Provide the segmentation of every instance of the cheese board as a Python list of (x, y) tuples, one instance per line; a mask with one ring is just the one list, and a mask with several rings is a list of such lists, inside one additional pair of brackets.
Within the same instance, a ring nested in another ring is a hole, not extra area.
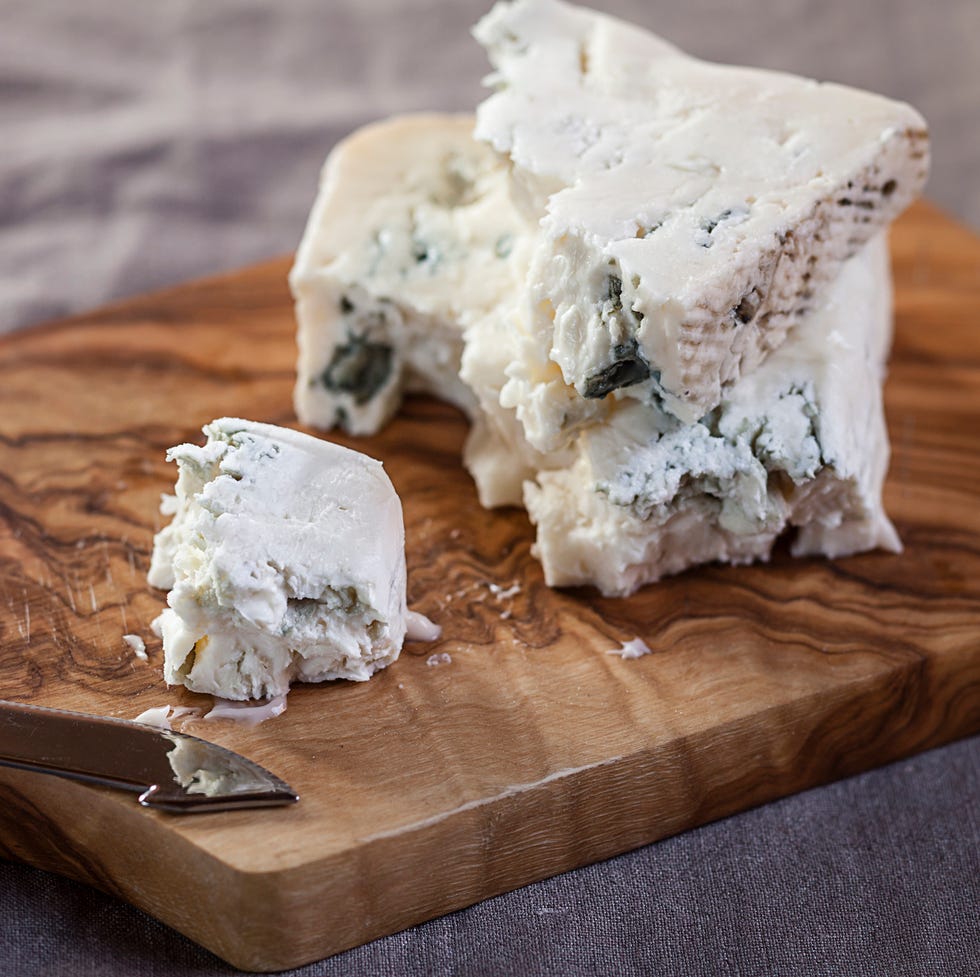
[[(531, 552), (532, 530), (523, 511), (482, 509), (459, 459), (466, 423), (453, 407), (416, 397), (384, 432), (370, 438), (330, 437), (383, 460), (405, 509), (410, 605), (443, 627), (438, 643), (407, 644), (398, 662), (368, 682), (294, 687), (285, 714), (252, 729), (229, 721), (190, 722), (183, 729), (241, 753), (286, 779), (303, 798), (292, 808), (178, 818), (140, 808), (126, 794), (11, 769), (0, 769), (0, 854), (88, 882), (139, 906), (242, 969), (269, 971), (294, 967), (539, 879), (980, 730), (980, 262), (980, 240), (924, 202), (900, 219), (892, 234), (898, 331), (885, 394), (893, 454), (885, 501), (906, 546), (901, 556), (877, 552), (843, 560), (793, 560), (781, 549), (769, 565), (690, 571), (621, 600), (547, 588)], [(125, 718), (159, 705), (206, 706), (210, 699), (162, 683), (160, 644), (148, 627), (165, 600), (145, 582), (160, 495), (173, 485), (164, 450), (222, 414), (293, 426), (294, 323), (283, 259), (14, 334), (0, 341), (0, 698)], [(638, 637), (653, 651), (632, 661), (611, 653)], [(149, 661), (136, 659), (123, 634), (145, 638)]]

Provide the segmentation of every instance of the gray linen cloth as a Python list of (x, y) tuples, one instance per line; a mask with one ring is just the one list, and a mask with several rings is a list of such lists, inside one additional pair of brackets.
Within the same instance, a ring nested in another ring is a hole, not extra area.
[[(166, 0), (0, 0), (0, 331), (110, 300), (291, 250), (299, 238), (323, 157), (336, 139), (363, 122), (404, 110), (468, 110), (476, 103), (486, 63), (466, 32), (488, 3), (427, 0)], [(980, 975), (980, 740), (972, 739), (844, 782), (781, 801), (590, 868), (545, 881), (298, 971), (304, 975), (409, 974), (931, 975)], [(811, 0), (662, 3), (619, 0), (597, 5), (652, 27), (702, 57), (784, 68), (873, 88), (916, 102), (933, 124), (937, 161), (929, 193), (964, 219), (980, 225), (980, 141), (975, 136), (980, 108), (980, 4), (975, 0), (866, 0)], [(77, 884), (10, 863), (0, 863), (0, 975), (163, 977), (230, 973), (232, 969), (135, 909)]]
[[(123, 0), (0, 0), (0, 330), (87, 308), (106, 300), (293, 250), (311, 203), (319, 165), (336, 139), (365, 121), (409, 110), (471, 110), (479, 100), (488, 62), (468, 32), (491, 0), (168, 0), (159, 4)], [(866, 87), (915, 103), (931, 123), (936, 150), (930, 195), (967, 221), (980, 224), (980, 2), (976, 0), (786, 0), (778, 4), (750, 0), (728, 5), (709, 0), (684, 2), (597, 1), (595, 5), (657, 30), (692, 53), (718, 60), (778, 68)]]

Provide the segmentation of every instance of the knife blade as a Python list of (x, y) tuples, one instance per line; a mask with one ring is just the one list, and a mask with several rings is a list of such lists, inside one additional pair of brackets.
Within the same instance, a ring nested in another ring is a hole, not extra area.
[(0, 766), (8, 766), (138, 792), (141, 806), (174, 813), (200, 813), (256, 807), (281, 806), (296, 803), (300, 797), (285, 782), (257, 764), (225, 748), (190, 735), (129, 721), (0, 700)]

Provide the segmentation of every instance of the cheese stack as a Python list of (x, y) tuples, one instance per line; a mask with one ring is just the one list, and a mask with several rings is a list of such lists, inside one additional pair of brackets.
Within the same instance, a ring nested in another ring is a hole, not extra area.
[(929, 165), (925, 122), (912, 108), (878, 96), (772, 72), (707, 64), (623, 22), (552, 0), (521, 0), (496, 6), (474, 31), (494, 64), (493, 92), (475, 118), (416, 115), (357, 133), (331, 155), (291, 278), (299, 319), (298, 415), (305, 423), (369, 434), (389, 418), (403, 390), (424, 389), (446, 397), (467, 411), (473, 424), (464, 456), (485, 505), (524, 504), (537, 528), (536, 551), (551, 585), (590, 584), (616, 596), (699, 562), (765, 559), (778, 535), (795, 526), (794, 552), (835, 556), (899, 542), (880, 505), (888, 453), (880, 385), (890, 336), (890, 285), (883, 231), (920, 191)]

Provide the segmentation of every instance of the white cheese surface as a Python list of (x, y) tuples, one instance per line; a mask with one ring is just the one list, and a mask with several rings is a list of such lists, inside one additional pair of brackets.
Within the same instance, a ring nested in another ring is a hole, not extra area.
[(705, 421), (688, 425), (636, 402), (626, 402), (605, 424), (593, 426), (580, 435), (575, 462), (560, 471), (543, 472), (525, 486), (525, 502), (538, 533), (535, 548), (550, 586), (594, 584), (607, 595), (627, 595), (644, 584), (699, 563), (714, 561), (741, 563), (767, 558), (775, 539), (790, 526), (798, 528), (792, 551), (838, 556), (874, 548), (899, 549), (898, 539), (881, 506), (881, 490), (889, 457), (881, 394), (884, 355), (892, 326), (886, 241), (879, 239), (846, 264), (825, 303), (754, 373), (741, 379)]
[(403, 391), (431, 391), (471, 412), (474, 395), (458, 377), (463, 329), (517, 289), (527, 265), (519, 250), (527, 224), (510, 202), (505, 166), (489, 148), (473, 140), (471, 116), (421, 114), (398, 117), (362, 128), (336, 147), (325, 162), (319, 190), (290, 277), (297, 312), (299, 356), (294, 404), (302, 422), (326, 429), (337, 425), (360, 435), (377, 431), (399, 407)]
[(156, 536), (148, 581), (154, 586), (169, 589), (168, 608), (157, 621), (163, 638), (165, 681), (230, 699), (268, 698), (284, 693), (293, 681), (315, 682), (337, 678), (363, 680), (398, 657), (406, 627), (404, 533), (400, 501), (379, 462), (338, 445), (291, 430), (234, 418), (220, 418), (205, 427), (206, 445), (183, 444), (169, 450), (168, 455), (179, 467), (175, 498), (163, 507), (174, 520)]
[(145, 643), (139, 635), (133, 634), (123, 634), (123, 641), (132, 652), (135, 657), (143, 661), (148, 661)]
[[(877, 95), (769, 71), (711, 64), (690, 57), (653, 35), (612, 18), (552, 0), (499, 3), (475, 29), (496, 70), (489, 81), (496, 90), (478, 109), (476, 135), (511, 160), (518, 197), (543, 230), (534, 248), (523, 306), (527, 337), (503, 398), (517, 410), (531, 444), (550, 451), (603, 408), (589, 401), (611, 401), (611, 393), (656, 402), (684, 421), (696, 421), (720, 402), (725, 388), (761, 363), (821, 298), (842, 263), (918, 196), (927, 175), (928, 149), (925, 122), (913, 108)], [(544, 374), (541, 363), (551, 360), (561, 374)]]
[(536, 224), (525, 219), (511, 199), (507, 164), (472, 136), (472, 116), (421, 114), (398, 117), (360, 129), (331, 152), (290, 279), (297, 302), (299, 358), (294, 400), (300, 421), (326, 430), (337, 424), (358, 435), (374, 433), (392, 416), (406, 390), (428, 391), (465, 409), (473, 424), (464, 455), (485, 506), (521, 505), (522, 483), (544, 462), (525, 440), (516, 413), (500, 408), (499, 395), (515, 353), (509, 318), (523, 285)]

